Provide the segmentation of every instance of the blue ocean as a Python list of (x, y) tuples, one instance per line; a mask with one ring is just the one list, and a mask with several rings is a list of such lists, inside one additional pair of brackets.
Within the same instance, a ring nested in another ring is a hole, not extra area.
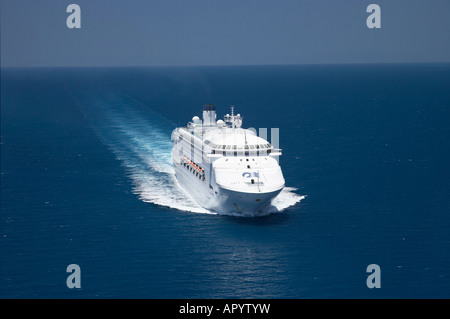
[[(149, 298), (153, 299), (210, 298), (450, 298), (450, 64), (357, 64), (341, 65), (116, 68), (1, 68), (1, 203), (0, 226), (0, 298)], [(214, 103), (219, 117), (229, 113), (231, 104), (244, 118), (244, 127), (268, 128), (279, 128), (280, 163), (287, 187), (275, 200), (275, 209), (262, 216), (225, 215), (200, 208), (177, 184), (171, 163), (171, 133), (176, 127), (183, 126), (195, 115), (201, 116), (202, 105)], [(67, 288), (67, 265), (79, 265), (81, 288)], [(377, 264), (380, 288), (369, 288), (367, 266)]]

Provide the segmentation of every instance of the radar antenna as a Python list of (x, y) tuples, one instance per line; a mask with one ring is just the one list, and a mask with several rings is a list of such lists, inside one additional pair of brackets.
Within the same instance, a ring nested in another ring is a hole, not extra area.
[(234, 110), (234, 105), (232, 105), (231, 108), (231, 119), (233, 132), (234, 132), (235, 126)]

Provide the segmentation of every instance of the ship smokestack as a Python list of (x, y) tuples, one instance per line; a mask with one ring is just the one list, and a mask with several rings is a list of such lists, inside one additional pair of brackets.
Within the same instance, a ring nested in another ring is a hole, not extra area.
[(203, 125), (215, 125), (216, 123), (216, 115), (215, 106), (212, 104), (205, 104), (203, 107)]

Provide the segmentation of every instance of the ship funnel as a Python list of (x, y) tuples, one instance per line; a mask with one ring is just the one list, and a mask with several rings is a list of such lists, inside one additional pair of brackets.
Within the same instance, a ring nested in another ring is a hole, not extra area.
[(215, 106), (212, 104), (205, 104), (203, 107), (203, 125), (215, 125), (216, 123), (216, 115)]

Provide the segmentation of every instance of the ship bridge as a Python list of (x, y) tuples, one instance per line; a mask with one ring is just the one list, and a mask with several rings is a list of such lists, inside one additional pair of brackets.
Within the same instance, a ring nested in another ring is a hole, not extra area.
[(253, 131), (245, 129), (238, 129), (224, 128), (213, 134), (209, 135), (203, 140), (204, 144), (210, 146), (212, 149), (211, 153), (226, 156), (251, 156), (268, 155), (277, 156), (281, 155), (281, 149), (275, 149), (264, 139), (257, 136)]

